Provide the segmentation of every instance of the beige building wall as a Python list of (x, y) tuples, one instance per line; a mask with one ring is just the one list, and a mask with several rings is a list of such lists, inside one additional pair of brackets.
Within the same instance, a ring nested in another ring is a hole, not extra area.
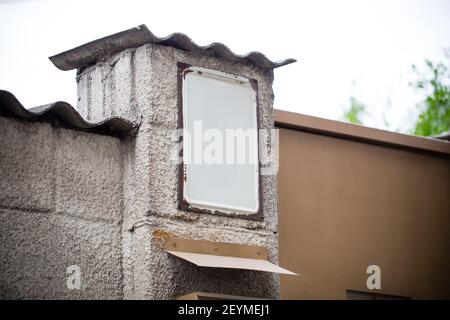
[[(413, 298), (450, 298), (450, 143), (406, 136), (310, 117), (278, 112), (276, 117), (280, 133), (279, 208), (280, 264), (300, 274), (299, 277), (281, 277), (281, 298), (286, 299), (346, 299), (346, 290), (352, 290), (383, 293)], [(368, 290), (366, 284), (367, 277), (366, 268), (370, 265), (381, 266), (381, 290)]]

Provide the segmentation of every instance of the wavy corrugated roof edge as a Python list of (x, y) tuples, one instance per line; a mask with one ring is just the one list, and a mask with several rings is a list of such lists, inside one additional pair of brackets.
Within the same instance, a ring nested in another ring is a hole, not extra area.
[(4, 90), (0, 90), (0, 114), (12, 115), (21, 118), (33, 120), (34, 119), (42, 119), (55, 117), (68, 126), (80, 129), (87, 129), (102, 131), (106, 133), (132, 134), (138, 126), (138, 124), (119, 117), (110, 117), (98, 122), (90, 122), (84, 119), (74, 107), (68, 103), (60, 101), (45, 105), (29, 109), (26, 109), (20, 102), (11, 92)]
[(204, 46), (197, 45), (191, 38), (182, 33), (174, 33), (166, 37), (156, 37), (144, 24), (140, 26), (111, 35), (85, 44), (75, 48), (50, 57), (49, 58), (56, 67), (62, 70), (68, 70), (82, 68), (91, 65), (105, 57), (110, 56), (123, 50), (129, 48), (139, 47), (144, 44), (150, 43), (173, 47), (188, 51), (198, 51), (211, 52), (220, 57), (226, 60), (233, 61), (248, 61), (263, 69), (272, 69), (296, 62), (296, 59), (287, 59), (280, 61), (274, 62), (268, 59), (264, 54), (255, 51), (244, 55), (239, 55), (234, 53), (225, 45), (221, 43), (214, 43)]

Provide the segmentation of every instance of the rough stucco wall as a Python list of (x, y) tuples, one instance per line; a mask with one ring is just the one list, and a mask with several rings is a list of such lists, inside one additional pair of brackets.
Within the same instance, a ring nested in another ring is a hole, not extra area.
[[(178, 147), (171, 130), (176, 129), (178, 113), (177, 62), (223, 71), (258, 80), (260, 128), (273, 128), (272, 103), (272, 72), (265, 73), (253, 66), (221, 61), (214, 57), (200, 56), (172, 48), (155, 45), (145, 45), (138, 48), (126, 50), (81, 72), (77, 77), (79, 101), (78, 108), (82, 115), (91, 120), (100, 120), (110, 116), (119, 116), (133, 120), (142, 119), (137, 136), (122, 139), (70, 130), (54, 128), (48, 124), (22, 122), (1, 117), (0, 139), (4, 146), (1, 150), (0, 166), (2, 170), (0, 185), (4, 191), (0, 196), (1, 247), (0, 280), (1, 297), (40, 298), (112, 298), (169, 299), (194, 291), (203, 291), (274, 298), (279, 297), (279, 279), (277, 275), (260, 272), (198, 268), (163, 251), (153, 231), (160, 230), (188, 238), (261, 245), (269, 249), (270, 261), (278, 262), (276, 175), (262, 177), (264, 222), (179, 211), (177, 207), (178, 164), (170, 160), (172, 154)], [(82, 288), (79, 292), (66, 289), (66, 268), (73, 264), (80, 265), (82, 274)]]
[[(194, 291), (203, 291), (275, 298), (279, 297), (279, 279), (277, 275), (250, 271), (198, 268), (177, 258), (171, 257), (163, 251), (153, 235), (154, 230), (161, 230), (187, 238), (260, 245), (268, 247), (271, 262), (278, 262), (276, 176), (264, 176), (262, 180), (264, 221), (260, 222), (241, 219), (180, 211), (177, 207), (178, 169), (177, 163), (169, 160), (177, 145), (170, 130), (177, 129), (178, 106), (177, 62), (223, 71), (258, 80), (260, 128), (273, 128), (273, 113), (272, 72), (265, 73), (253, 66), (234, 63), (158, 45), (145, 45), (138, 48), (124, 51), (109, 59), (82, 71), (79, 75), (79, 108), (83, 110), (92, 118), (107, 114), (136, 117), (142, 115), (141, 125), (135, 138), (127, 138), (124, 142), (124, 200), (123, 249), (124, 298), (169, 299)], [(96, 108), (89, 92), (104, 92), (103, 97), (110, 97), (109, 82), (114, 82), (114, 89), (129, 93), (132, 98), (130, 107), (135, 113), (131, 115), (125, 109), (114, 109), (115, 103), (100, 103), (99, 114), (89, 111), (89, 107)], [(130, 66), (129, 77), (119, 80), (116, 75), (121, 66)], [(93, 80), (98, 78), (100, 68), (103, 81)], [(88, 108), (83, 105), (85, 101), (92, 101)]]
[[(117, 299), (122, 297), (121, 247), (122, 193), (121, 145), (119, 139), (106, 136), (53, 127), (46, 123), (33, 123), (0, 117), (0, 196), (0, 298), (50, 299), (54, 298), (65, 299)], [(81, 270), (81, 290), (69, 290), (66, 285), (67, 277), (66, 272), (69, 265), (78, 265)]]
[(77, 104), (77, 109), (84, 118), (95, 121), (99, 121), (114, 115), (119, 115), (123, 118), (136, 122), (139, 117), (136, 105), (136, 98), (135, 94), (140, 94), (134, 90), (135, 73), (130, 70), (134, 70), (134, 49), (124, 50), (106, 61), (101, 61), (94, 65), (87, 68), (81, 73), (77, 75), (77, 93), (78, 97)]
[[(136, 83), (140, 85), (152, 84), (141, 89), (142, 101), (139, 105), (143, 117), (141, 131), (150, 133), (149, 145), (137, 144), (136, 149), (148, 149), (147, 160), (136, 156), (136, 168), (141, 161), (147, 164), (149, 170), (139, 177), (140, 183), (145, 184), (148, 191), (149, 201), (134, 210), (137, 216), (127, 220), (127, 224), (145, 221), (134, 228), (133, 242), (135, 247), (144, 245), (143, 257), (134, 256), (135, 265), (144, 259), (151, 265), (145, 270), (129, 270), (135, 274), (147, 273), (147, 282), (134, 281), (144, 293), (143, 297), (156, 298), (171, 298), (194, 291), (203, 291), (274, 298), (278, 298), (278, 276), (260, 272), (199, 268), (165, 253), (154, 238), (146, 239), (155, 230), (164, 230), (182, 237), (248, 244), (254, 244), (268, 247), (271, 260), (277, 264), (278, 259), (277, 237), (276, 178), (272, 177), (263, 177), (264, 204), (264, 222), (258, 222), (240, 219), (184, 212), (177, 209), (178, 166), (174, 161), (167, 161), (176, 145), (166, 129), (176, 129), (178, 111), (177, 62), (223, 71), (258, 80), (261, 128), (272, 128), (272, 104), (271, 75), (264, 75), (254, 67), (223, 62), (211, 57), (201, 57), (172, 48), (148, 45), (137, 49), (135, 68), (145, 65), (149, 67), (148, 73), (143, 73), (136, 75)], [(147, 240), (143, 244), (141, 238)]]

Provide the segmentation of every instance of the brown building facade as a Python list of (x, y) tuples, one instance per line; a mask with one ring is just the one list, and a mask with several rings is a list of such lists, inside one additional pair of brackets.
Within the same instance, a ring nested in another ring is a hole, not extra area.
[[(442, 141), (404, 135), (276, 110), (276, 125), (280, 130), (279, 213), (280, 264), (301, 275), (297, 277), (281, 276), (281, 299), (344, 299), (359, 296), (366, 299), (391, 297), (419, 299), (450, 299), (450, 143)], [(380, 266), (381, 289), (369, 290), (366, 284), (368, 277), (367, 268), (372, 265)]]

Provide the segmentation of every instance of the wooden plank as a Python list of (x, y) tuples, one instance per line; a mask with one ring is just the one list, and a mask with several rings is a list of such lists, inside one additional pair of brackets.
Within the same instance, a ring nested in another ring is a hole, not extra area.
[(268, 252), (266, 248), (254, 245), (247, 245), (234, 243), (216, 242), (204, 240), (197, 240), (185, 239), (171, 236), (166, 238), (163, 245), (166, 250), (171, 251), (176, 251), (197, 253), (224, 256), (238, 257), (242, 258), (259, 259), (268, 260)]

